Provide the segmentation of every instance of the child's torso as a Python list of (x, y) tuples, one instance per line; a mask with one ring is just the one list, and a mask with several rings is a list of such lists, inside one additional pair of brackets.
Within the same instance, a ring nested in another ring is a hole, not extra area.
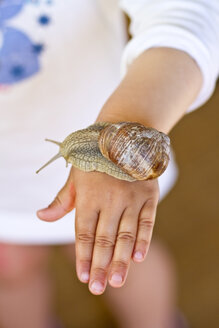
[[(0, 149), (1, 153), (0, 172), (0, 191), (1, 207), (15, 207), (26, 208), (26, 199), (30, 198), (31, 208), (34, 202), (34, 195), (38, 192), (37, 188), (42, 191), (38, 197), (47, 197), (48, 190), (43, 191), (42, 183), (52, 190), (58, 181), (63, 183), (63, 176), (59, 176), (53, 179), (55, 171), (53, 167), (36, 179), (34, 171), (58, 149), (43, 142), (44, 137), (62, 141), (69, 133), (93, 123), (104, 102), (119, 82), (119, 72), (120, 58), (125, 40), (122, 17), (116, 6), (104, 6), (102, 1), (82, 0), (78, 1), (46, 0), (38, 1), (6, 0), (0, 2), (0, 42), (1, 46), (0, 55), (0, 136)], [(10, 181), (16, 185), (16, 191), (10, 187)], [(63, 166), (65, 172), (64, 163), (62, 162), (55, 167)], [(25, 205), (21, 202), (25, 198)]]

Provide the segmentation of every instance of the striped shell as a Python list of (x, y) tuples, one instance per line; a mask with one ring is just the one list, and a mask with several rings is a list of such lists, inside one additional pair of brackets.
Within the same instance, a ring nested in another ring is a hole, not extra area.
[(168, 137), (163, 133), (151, 128), (148, 128), (138, 123), (126, 122), (115, 123), (105, 122), (100, 122), (89, 126), (85, 129), (76, 131), (67, 136), (63, 142), (60, 142), (49, 139), (45, 139), (59, 146), (59, 152), (38, 170), (37, 173), (58, 158), (63, 157), (66, 161), (66, 166), (69, 162), (75, 167), (87, 172), (96, 171), (105, 173), (119, 179), (129, 181), (142, 180), (146, 180), (155, 178), (162, 174), (168, 165), (170, 142)]
[(98, 141), (100, 150), (103, 156), (110, 160), (125, 172), (137, 180), (145, 180), (157, 178), (159, 176), (164, 172), (169, 162), (170, 140), (167, 135), (152, 128), (148, 128), (138, 123), (130, 122), (120, 122), (122, 123), (110, 124), (100, 132), (99, 140)]

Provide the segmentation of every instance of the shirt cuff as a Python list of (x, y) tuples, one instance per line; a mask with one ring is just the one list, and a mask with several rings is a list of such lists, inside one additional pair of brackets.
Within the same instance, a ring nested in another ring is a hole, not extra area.
[(189, 106), (188, 111), (189, 112), (194, 110), (201, 106), (210, 98), (214, 91), (218, 73), (218, 63), (213, 62), (208, 48), (193, 34), (189, 31), (176, 26), (172, 27), (172, 26), (162, 24), (161, 26), (152, 27), (144, 33), (139, 34), (129, 41), (124, 50), (121, 62), (121, 76), (124, 77), (130, 64), (142, 53), (146, 50), (155, 47), (167, 47), (177, 49), (185, 52), (195, 60), (203, 76), (203, 83), (200, 91), (193, 103)]

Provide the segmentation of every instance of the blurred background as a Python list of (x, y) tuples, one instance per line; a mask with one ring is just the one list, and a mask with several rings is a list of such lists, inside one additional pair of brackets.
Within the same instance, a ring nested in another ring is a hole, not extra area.
[[(166, 245), (175, 261), (177, 270), (178, 282), (178, 306), (187, 318), (191, 328), (219, 328), (219, 294), (218, 290), (219, 262), (218, 250), (219, 246), (219, 199), (218, 195), (219, 183), (219, 110), (219, 85), (215, 92), (209, 102), (200, 109), (184, 117), (171, 133), (171, 138), (179, 169), (179, 178), (176, 185), (165, 199), (159, 206), (154, 234), (154, 238), (160, 239)], [(101, 11), (93, 14), (93, 2), (89, 1), (84, 5), (82, 1), (77, 2), (79, 11), (69, 10), (68, 16), (65, 11), (65, 6), (72, 6), (71, 2), (57, 1), (62, 11), (58, 9), (53, 12), (52, 1), (45, 1), (45, 8), (36, 9), (40, 1), (8, 0), (0, 0), (1, 13), (0, 44), (2, 40), (3, 33), (11, 23), (10, 31), (17, 37), (18, 47), (15, 42), (7, 43), (7, 67), (11, 67), (8, 75), (1, 71), (1, 87), (4, 92), (4, 84), (16, 83), (25, 78), (33, 76), (41, 69), (41, 62), (49, 66), (45, 72), (37, 76), (33, 81), (33, 90), (28, 84), (24, 84), (16, 89), (18, 104), (12, 101), (11, 108), (16, 109), (21, 101), (21, 111), (17, 114), (24, 113), (27, 124), (21, 123), (22, 132), (20, 140), (24, 140), (32, 146), (32, 141), (27, 138), (25, 133), (31, 131), (31, 123), (36, 130), (33, 139), (39, 147), (39, 153), (43, 152), (38, 137), (38, 125), (41, 135), (49, 136), (47, 124), (43, 125), (44, 109), (41, 103), (41, 97), (45, 97), (46, 114), (49, 107), (53, 116), (61, 112), (59, 106), (66, 107), (66, 103), (70, 102), (73, 88), (75, 93), (75, 100), (85, 111), (88, 122), (92, 121), (87, 112), (86, 102), (82, 101), (79, 91), (83, 85), (84, 90), (89, 91), (88, 98), (95, 100), (95, 108), (99, 108), (92, 92), (90, 80), (81, 74), (80, 65), (72, 66), (72, 59), (76, 49), (80, 49), (79, 62), (83, 62), (84, 69), (93, 77), (98, 71), (93, 63), (97, 62), (107, 67), (104, 61), (97, 61), (97, 49), (101, 49), (100, 53), (102, 57), (102, 41), (111, 29), (103, 28), (104, 34), (100, 33), (100, 39), (96, 38), (98, 48), (85, 30), (94, 35), (101, 29), (97, 17)], [(57, 245), (53, 250), (50, 260), (51, 278), (55, 287), (55, 293), (54, 298), (57, 317), (63, 322), (65, 328), (99, 328), (118, 327), (117, 323), (106, 304), (103, 296), (94, 296), (90, 294), (86, 285), (81, 284), (76, 277), (73, 258), (71, 263)], [(66, 125), (66, 120), (61, 122), (56, 118), (57, 123), (48, 125), (53, 126), (56, 133)], [(72, 37), (72, 31), (80, 32), (80, 28), (82, 33), (80, 39), (85, 41), (82, 48), (78, 46), (78, 35)], [(41, 60), (45, 49), (45, 54), (51, 54), (53, 47), (57, 51), (56, 56), (52, 55), (50, 59)], [(14, 144), (14, 127), (18, 134), (16, 118), (11, 126), (13, 131), (12, 138), (6, 139)], [(47, 79), (47, 73), (52, 82), (49, 95), (44, 83)], [(85, 25), (80, 15), (90, 2), (88, 14), (85, 11), (83, 18), (92, 25)], [(30, 107), (35, 112), (36, 122), (27, 115)], [(63, 81), (66, 97), (60, 92), (59, 81)], [(19, 65), (13, 63), (15, 50), (18, 52)], [(9, 168), (13, 167), (14, 174), (22, 179), (22, 175), (18, 175), (11, 160)], [(116, 60), (118, 54), (114, 50), (122, 50), (114, 46), (112, 53)], [(21, 172), (25, 170), (23, 158), (19, 163)], [(71, 44), (69, 40), (76, 40), (71, 49), (63, 46)], [(69, 73), (61, 79), (56, 79), (64, 71)], [(61, 35), (61, 46), (57, 48), (57, 38)], [(87, 48), (92, 56), (87, 61)], [(55, 25), (59, 33), (51, 33)], [(70, 67), (75, 73), (71, 81)], [(29, 152), (23, 152), (28, 158), (27, 165), (29, 165)], [(23, 92), (26, 92), (25, 103), (23, 105)], [(51, 106), (47, 106), (47, 98), (51, 100)], [(31, 8), (26, 6), (27, 2), (35, 6)], [(113, 39), (110, 33), (109, 40), (109, 46)], [(32, 177), (33, 169), (30, 164), (30, 173)], [(71, 27), (76, 22), (79, 28)], [(59, 60), (65, 53), (65, 60)], [(15, 17), (16, 21), (12, 24), (11, 19)], [(8, 105), (5, 114), (10, 112)], [(111, 54), (106, 46), (105, 52)], [(38, 27), (35, 36), (34, 27)], [(47, 172), (42, 180), (49, 176)], [(102, 94), (102, 90), (98, 89), (98, 93)], [(91, 13), (91, 20), (87, 19)], [(69, 119), (69, 128), (72, 123)], [(102, 72), (101, 65), (98, 70)], [(102, 81), (102, 76), (97, 76)], [(119, 45), (121, 40), (117, 39)], [(129, 23), (127, 18), (127, 28)]]
[[(219, 264), (218, 250), (219, 246), (219, 196), (219, 84), (210, 102), (198, 110), (184, 117), (171, 133), (171, 138), (180, 173), (177, 184), (158, 208), (154, 237), (161, 239), (167, 246), (175, 260), (178, 274), (178, 305), (189, 321), (191, 328), (219, 327), (219, 294), (218, 290)], [(117, 323), (110, 312), (102, 296), (98, 297), (91, 295), (88, 291), (87, 286), (80, 283), (76, 278), (74, 264), (69, 262), (63, 255), (59, 247), (55, 247), (51, 261), (50, 267), (56, 287), (55, 296), (55, 303), (57, 315), (61, 318), (66, 328), (75, 327), (80, 328), (97, 327), (117, 327)]]

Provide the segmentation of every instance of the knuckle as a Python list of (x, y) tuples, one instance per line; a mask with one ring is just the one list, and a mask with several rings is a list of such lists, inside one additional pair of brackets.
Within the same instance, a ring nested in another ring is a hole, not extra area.
[(89, 232), (78, 232), (77, 237), (77, 241), (81, 243), (92, 244), (94, 243), (94, 234)]
[(120, 259), (120, 260), (113, 261), (112, 263), (112, 267), (113, 269), (118, 268), (122, 270), (127, 270), (129, 263), (128, 261)]
[(107, 273), (107, 268), (101, 267), (94, 267), (96, 268), (92, 268), (92, 275), (98, 277), (102, 277), (106, 275)]
[[(152, 201), (153, 199), (153, 201), (158, 199), (159, 197), (159, 187), (156, 185), (154, 185), (153, 180), (146, 180), (148, 181), (144, 181), (146, 182), (145, 187), (146, 188), (145, 191), (149, 196)], [(149, 183), (149, 181), (151, 182), (153, 183)]]
[(100, 247), (103, 248), (113, 248), (115, 246), (115, 242), (108, 236), (101, 235), (97, 235), (95, 241), (95, 245)]
[(134, 243), (136, 238), (136, 237), (132, 232), (126, 231), (121, 231), (118, 233), (117, 240), (118, 241), (122, 241), (130, 243)]
[(157, 196), (156, 198), (152, 198), (148, 199), (146, 204), (147, 208), (153, 209), (154, 208), (157, 206), (158, 198)]
[(121, 197), (122, 193), (119, 188), (113, 191), (107, 191), (104, 196), (104, 202), (106, 207), (111, 208), (116, 208), (122, 206), (124, 206), (125, 202), (125, 201), (124, 197)]
[(154, 223), (152, 219), (148, 218), (141, 218), (139, 222), (139, 228), (148, 229), (153, 229), (154, 225)]
[(90, 268), (91, 260), (92, 259), (83, 258), (78, 260), (80, 261), (80, 265), (84, 268)]
[(112, 190), (107, 190), (105, 193), (105, 197), (107, 202), (110, 203), (112, 203), (114, 199), (114, 192), (113, 194)]
[(131, 204), (133, 205), (137, 202), (138, 202), (139, 197), (139, 193), (137, 191), (130, 189), (132, 190), (128, 190), (127, 188), (123, 190), (122, 190), (118, 198), (120, 201), (121, 199), (121, 194), (124, 199), (124, 201), (127, 207), (127, 204)]
[(131, 192), (130, 190), (128, 195), (129, 201), (130, 199), (133, 203), (134, 202), (138, 199), (139, 195), (138, 194), (135, 190), (131, 190)]
[(149, 247), (150, 243), (150, 241), (145, 239), (140, 239), (139, 241), (138, 239), (138, 244), (140, 248), (145, 249), (147, 249)]
[(50, 208), (52, 205), (56, 205), (62, 208), (62, 210), (66, 213), (68, 213), (69, 209), (65, 206), (64, 205), (62, 201), (61, 200), (59, 195), (57, 195), (52, 204), (49, 205)]

